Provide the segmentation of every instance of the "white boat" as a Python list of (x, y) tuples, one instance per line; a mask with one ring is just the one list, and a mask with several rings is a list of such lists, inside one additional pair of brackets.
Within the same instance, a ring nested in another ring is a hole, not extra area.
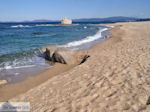
[(63, 18), (61, 21), (61, 24), (68, 25), (72, 24), (72, 20), (67, 18)]

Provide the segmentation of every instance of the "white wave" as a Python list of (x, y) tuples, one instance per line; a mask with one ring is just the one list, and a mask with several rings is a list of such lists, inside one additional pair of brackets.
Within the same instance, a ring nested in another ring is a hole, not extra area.
[(20, 66), (16, 66), (14, 67), (9, 65), (7, 66), (6, 66), (2, 69), (8, 69), (6, 70), (11, 69), (15, 69), (24, 68), (35, 67), (37, 65), (30, 65)]
[(102, 38), (102, 32), (106, 31), (109, 29), (107, 28), (102, 28), (104, 29), (100, 29), (94, 36), (89, 36), (81, 40), (77, 41), (75, 41), (68, 43), (62, 47), (73, 47), (81, 45), (87, 43), (94, 41), (100, 38)]
[(87, 26), (84, 26), (84, 29), (87, 29)]
[[(13, 28), (21, 28), (34, 27), (40, 27), (53, 26), (64, 26), (61, 24), (37, 24), (32, 26), (28, 25), (24, 25), (20, 24), (21, 25), (14, 25), (10, 27)], [(73, 24), (69, 26), (75, 26), (80, 24)]]
[(38, 27), (39, 26), (55, 26), (57, 25), (47, 24), (36, 24), (38, 25), (34, 25)]
[(22, 24), (18, 25), (10, 26), (13, 28), (20, 28), (27, 27), (31, 27), (33, 26), (25, 25), (20, 25)]
[[(65, 25), (59, 24), (36, 24), (35, 27), (39, 27), (50, 26), (65, 26)], [(70, 25), (66, 25), (67, 26), (76, 26), (80, 24), (72, 24)]]

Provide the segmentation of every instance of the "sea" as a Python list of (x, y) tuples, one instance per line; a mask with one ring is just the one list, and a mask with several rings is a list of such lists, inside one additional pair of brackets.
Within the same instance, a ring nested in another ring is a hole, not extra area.
[(62, 25), (58, 23), (0, 23), (0, 80), (6, 80), (10, 83), (15, 83), (22, 80), (27, 77), (38, 73), (44, 70), (48, 69), (52, 67), (44, 58), (39, 55), (40, 51), (40, 49), (50, 45), (51, 46), (55, 46), (64, 47), (73, 50), (79, 50), (88, 49), (98, 42), (100, 42), (104, 41), (107, 34), (107, 32), (108, 28), (104, 26), (98, 25), (101, 23), (75, 23), (71, 25)]

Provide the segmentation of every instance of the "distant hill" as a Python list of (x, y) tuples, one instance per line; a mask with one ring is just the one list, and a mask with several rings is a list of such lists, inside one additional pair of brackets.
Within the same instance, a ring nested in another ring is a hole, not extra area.
[(30, 20), (20, 21), (10, 21), (4, 22), (0, 21), (0, 23), (42, 23), (55, 22), (60, 22), (57, 20), (50, 20), (43, 19), (39, 20), (34, 20), (28, 21)]
[(139, 18), (131, 17), (127, 17), (117, 16), (119, 17), (115, 17), (101, 18), (87, 18), (79, 19), (75, 19), (72, 21), (77, 22), (124, 22), (131, 21), (135, 21), (139, 20)]
[[(127, 17), (117, 16), (119, 17), (115, 17), (101, 18), (85, 18), (77, 19), (73, 19), (73, 22), (121, 22), (132, 21), (136, 21), (140, 19), (140, 18), (131, 17)], [(32, 20), (34, 21), (29, 21), (32, 22), (60, 22), (60, 20)]]
[(26, 21), (22, 21), (25, 22), (59, 22), (56, 20), (52, 20), (40, 19), (42, 20), (38, 20)]
[[(150, 21), (150, 18), (140, 18), (130, 17), (116, 16), (118, 17), (114, 17), (102, 18), (88, 18), (74, 19), (73, 20), (74, 23), (79, 22), (84, 23), (89, 22), (93, 22), (97, 23), (98, 22), (106, 23), (110, 22), (108, 23), (121, 22), (125, 22), (132, 21), (130, 22), (135, 21)], [(42, 20), (38, 20), (26, 21), (21, 21), (24, 23), (37, 23), (48, 22), (46, 23), (51, 22), (57, 23), (61, 21), (59, 20), (52, 20), (40, 19)], [(10, 21), (9, 24), (10, 22), (13, 23), (22, 23), (20, 22), (14, 22)], [(6, 23), (4, 22), (0, 22), (1, 23)]]

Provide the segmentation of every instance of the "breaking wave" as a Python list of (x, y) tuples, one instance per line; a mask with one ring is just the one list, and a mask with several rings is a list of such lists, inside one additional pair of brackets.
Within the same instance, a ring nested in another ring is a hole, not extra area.
[(104, 29), (100, 29), (95, 35), (91, 36), (89, 36), (81, 40), (70, 42), (63, 46), (64, 47), (71, 47), (80, 46), (80, 45), (88, 43), (96, 40), (102, 38), (102, 32), (106, 31), (109, 29), (107, 28), (102, 28)]
[[(42, 27), (55, 26), (64, 26), (60, 24), (43, 24), (29, 25), (25, 25), (19, 24), (21, 25), (14, 25), (9, 27), (14, 28), (22, 28), (35, 27)], [(80, 24), (73, 24), (71, 25), (67, 25), (70, 26), (76, 26)]]
[(10, 27), (13, 28), (20, 28), (29, 27), (33, 27), (28, 25), (23, 25), (19, 24), (21, 25), (14, 25)]

